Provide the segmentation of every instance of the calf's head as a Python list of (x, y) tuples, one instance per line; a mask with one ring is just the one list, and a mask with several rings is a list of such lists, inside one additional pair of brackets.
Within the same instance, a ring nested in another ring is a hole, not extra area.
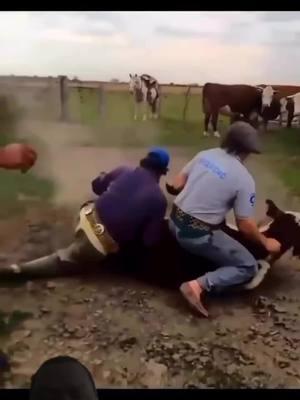
[(281, 243), (282, 247), (280, 256), (290, 249), (293, 249), (293, 256), (300, 258), (300, 213), (291, 211), (283, 211), (278, 208), (273, 201), (268, 199), (266, 200), (267, 208), (267, 214), (272, 220), (268, 228), (265, 233), (266, 236), (276, 239)]

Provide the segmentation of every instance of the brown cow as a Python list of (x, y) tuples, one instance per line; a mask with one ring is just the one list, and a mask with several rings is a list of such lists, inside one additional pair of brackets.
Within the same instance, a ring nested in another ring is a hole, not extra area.
[(261, 87), (256, 87), (248, 85), (229, 85), (213, 83), (206, 83), (203, 88), (202, 99), (203, 107), (203, 111), (205, 115), (204, 126), (204, 136), (208, 136), (208, 126), (211, 118), (214, 132), (214, 136), (218, 137), (220, 136), (217, 129), (217, 123), (219, 112), (225, 113), (231, 117), (231, 122), (241, 118), (254, 124), (257, 122), (259, 116), (262, 118), (266, 126), (269, 119), (279, 115), (280, 111), (280, 105), (279, 100), (274, 97), (275, 91), (271, 86)]

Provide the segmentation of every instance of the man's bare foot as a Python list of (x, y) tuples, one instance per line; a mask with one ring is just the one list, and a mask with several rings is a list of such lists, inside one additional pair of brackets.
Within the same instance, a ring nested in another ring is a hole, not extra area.
[(200, 285), (197, 280), (193, 280), (188, 282), (183, 283), (180, 287), (181, 292), (184, 297), (193, 308), (204, 317), (208, 317), (208, 312), (202, 303), (201, 298), (201, 297), (203, 293), (203, 289)]

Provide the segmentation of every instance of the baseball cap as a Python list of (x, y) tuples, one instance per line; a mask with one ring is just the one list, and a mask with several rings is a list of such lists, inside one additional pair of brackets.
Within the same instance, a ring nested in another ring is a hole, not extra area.
[(165, 149), (161, 147), (153, 147), (149, 150), (148, 155), (149, 157), (153, 157), (156, 158), (157, 162), (161, 168), (167, 168), (169, 164), (170, 160), (170, 156), (168, 151)]
[(255, 128), (248, 123), (243, 121), (239, 121), (233, 123), (229, 128), (226, 135), (225, 141), (229, 144), (229, 143), (234, 147), (238, 148), (247, 152), (252, 153), (261, 154), (261, 145), (258, 132)]

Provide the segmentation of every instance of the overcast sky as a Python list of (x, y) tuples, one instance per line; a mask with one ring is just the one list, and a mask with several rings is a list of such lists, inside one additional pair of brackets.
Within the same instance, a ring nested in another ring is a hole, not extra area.
[(210, 81), (229, 83), (249, 83), (300, 84), (300, 12), (0, 12), (0, 47), (1, 51), (0, 74), (31, 75), (51, 76), (65, 74), (72, 78), (76, 76), (82, 79), (109, 80), (113, 78), (128, 80), (128, 73), (149, 73), (162, 82), (203, 83)]

